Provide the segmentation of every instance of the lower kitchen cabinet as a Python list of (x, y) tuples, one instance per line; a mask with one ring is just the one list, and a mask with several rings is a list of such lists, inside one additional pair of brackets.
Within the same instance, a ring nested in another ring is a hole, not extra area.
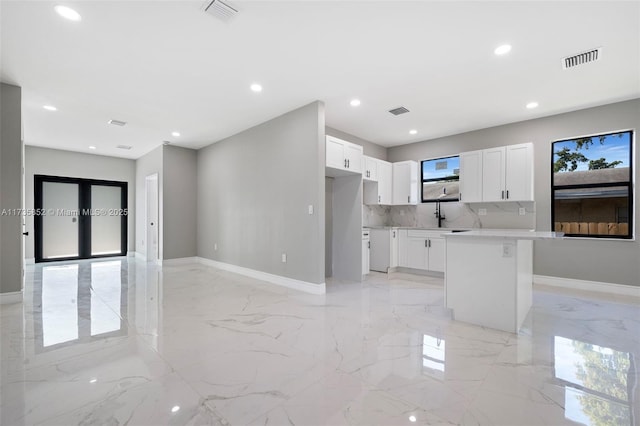
[(394, 228), (374, 229), (376, 228), (370, 230), (371, 248), (371, 253), (370, 266), (371, 270), (387, 273), (389, 268), (394, 268), (398, 266), (398, 228)]
[(445, 260), (445, 243), (444, 238), (440, 236), (441, 232), (437, 231), (406, 229), (399, 230), (398, 251), (398, 266), (415, 269), (439, 272), (444, 272)]

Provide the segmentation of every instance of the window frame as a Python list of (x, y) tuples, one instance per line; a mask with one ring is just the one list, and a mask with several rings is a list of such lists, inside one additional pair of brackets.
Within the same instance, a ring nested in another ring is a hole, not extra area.
[[(551, 180), (550, 187), (551, 229), (555, 231), (555, 203), (556, 199), (555, 194), (557, 190), (578, 189), (603, 188), (612, 187), (627, 187), (628, 211), (628, 235), (615, 235), (575, 234), (565, 233), (565, 237), (586, 239), (635, 240), (634, 223), (635, 204), (634, 203), (634, 168), (635, 138), (636, 134), (635, 129), (622, 129), (624, 130), (611, 131), (603, 133), (597, 133), (553, 140), (551, 144), (550, 169)], [(620, 134), (629, 133), (629, 177), (627, 181), (621, 182), (613, 182), (589, 184), (555, 185), (554, 176), (554, 161), (555, 153), (554, 144), (561, 142), (569, 142), (584, 138), (596, 138), (600, 137)]]
[[(437, 160), (443, 160), (453, 158), (460, 158), (460, 154), (455, 154), (442, 157), (437, 157), (426, 159), (420, 161), (420, 195), (421, 203), (451, 202), (459, 202), (459, 194), (458, 198), (444, 199), (424, 199), (424, 182), (433, 182), (444, 181), (448, 180), (444, 178), (430, 179), (425, 180), (423, 176), (423, 165), (425, 162), (429, 162)], [(458, 173), (457, 183), (461, 182), (460, 181), (460, 177)]]

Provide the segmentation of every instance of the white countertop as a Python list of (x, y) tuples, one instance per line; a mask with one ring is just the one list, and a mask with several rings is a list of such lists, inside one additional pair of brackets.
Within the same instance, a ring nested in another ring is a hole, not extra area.
[(503, 239), (526, 240), (555, 239), (564, 237), (564, 233), (560, 232), (553, 232), (529, 230), (505, 229), (478, 229), (463, 232), (451, 233), (443, 233), (443, 236), (447, 238), (494, 238)]

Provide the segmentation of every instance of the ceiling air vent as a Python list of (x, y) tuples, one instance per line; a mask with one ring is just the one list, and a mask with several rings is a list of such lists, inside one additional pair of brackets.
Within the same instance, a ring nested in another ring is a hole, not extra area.
[(563, 69), (567, 69), (591, 62), (598, 61), (602, 56), (602, 47), (583, 52), (572, 56), (566, 57), (562, 59)]
[(204, 11), (224, 21), (228, 21), (232, 19), (239, 11), (233, 7), (229, 3), (219, 0), (211, 0), (207, 5)]
[(397, 116), (405, 113), (407, 113), (410, 111), (406, 108), (401, 106), (402, 107), (399, 107), (389, 110), (390, 113)]
[(125, 126), (127, 123), (123, 121), (117, 120), (112, 119), (111, 121), (110, 119), (108, 123), (113, 125), (120, 126)]
[(130, 150), (132, 147), (133, 146), (123, 145), (117, 145), (117, 148), (125, 150)]

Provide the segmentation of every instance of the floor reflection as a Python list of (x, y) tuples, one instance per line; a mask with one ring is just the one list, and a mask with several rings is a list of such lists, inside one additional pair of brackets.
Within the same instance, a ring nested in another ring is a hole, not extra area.
[(445, 340), (439, 337), (432, 336), (424, 334), (423, 339), (423, 346), (422, 357), (423, 373), (438, 379), (444, 379), (445, 367), (445, 358), (446, 354), (445, 349)]
[(561, 336), (554, 336), (554, 355), (555, 375), (565, 386), (565, 415), (567, 419), (586, 425), (633, 425), (633, 399), (630, 395), (637, 387), (635, 370), (631, 368), (631, 364), (634, 360), (632, 354)]
[(36, 353), (47, 351), (79, 343), (126, 334), (128, 283), (128, 274), (121, 272), (126, 269), (121, 259), (113, 260), (46, 265), (37, 269), (34, 284), (34, 335), (36, 339)]

